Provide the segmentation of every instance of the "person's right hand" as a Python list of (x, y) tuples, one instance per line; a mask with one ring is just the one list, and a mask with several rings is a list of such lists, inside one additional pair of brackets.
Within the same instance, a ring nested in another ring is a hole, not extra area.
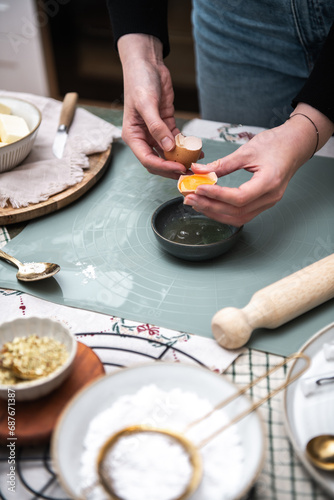
[(292, 177), (303, 164), (313, 155), (315, 148), (320, 149), (334, 133), (334, 123), (318, 110), (305, 103), (299, 103), (292, 113), (291, 118), (281, 125), (272, 129), (262, 131), (234, 152), (207, 165), (193, 164), (191, 168), (194, 173), (205, 174), (214, 171), (218, 177), (223, 177), (235, 171), (243, 169), (251, 173), (252, 177), (238, 187), (230, 187), (217, 185), (200, 185), (195, 192), (186, 196), (184, 202), (208, 217), (224, 223), (240, 227), (251, 220), (265, 210), (275, 205), (282, 197)]
[(124, 88), (124, 112), (122, 132), (122, 138), (131, 149), (139, 160), (150, 173), (170, 178), (177, 179), (186, 172), (186, 168), (178, 162), (166, 161), (163, 157), (163, 151), (169, 151), (175, 147), (174, 137), (179, 131), (176, 126), (173, 105), (174, 95), (171, 78), (168, 68), (164, 64), (162, 56), (162, 43), (156, 38), (148, 35), (136, 34), (128, 34), (120, 38), (118, 42), (118, 48), (123, 70)]

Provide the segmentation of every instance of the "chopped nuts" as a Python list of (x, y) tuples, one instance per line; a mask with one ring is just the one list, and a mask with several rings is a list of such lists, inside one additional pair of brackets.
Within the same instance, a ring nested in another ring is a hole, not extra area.
[(0, 384), (3, 385), (10, 385), (15, 384), (21, 382), (20, 378), (19, 380), (15, 375), (13, 375), (9, 369), (3, 368), (0, 364)]
[(68, 352), (65, 346), (58, 341), (50, 337), (39, 337), (35, 335), (31, 335), (27, 337), (16, 337), (10, 342), (4, 344), (0, 353), (0, 384), (13, 384), (22, 382), (22, 379), (29, 380), (47, 376), (61, 366), (66, 360), (68, 356)]

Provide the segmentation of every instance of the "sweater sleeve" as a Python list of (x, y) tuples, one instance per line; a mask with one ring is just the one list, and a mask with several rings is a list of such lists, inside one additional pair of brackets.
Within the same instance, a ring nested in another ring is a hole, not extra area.
[(166, 57), (169, 53), (170, 49), (168, 31), (168, 0), (106, 0), (111, 22), (114, 38), (115, 46), (117, 50), (117, 42), (120, 37), (126, 34), (133, 33), (141, 33), (155, 36), (163, 43), (163, 56)]
[(317, 109), (334, 122), (334, 22), (322, 49), (313, 69), (309, 77), (301, 90), (293, 100), (292, 105), (294, 108), (300, 101), (308, 104)]

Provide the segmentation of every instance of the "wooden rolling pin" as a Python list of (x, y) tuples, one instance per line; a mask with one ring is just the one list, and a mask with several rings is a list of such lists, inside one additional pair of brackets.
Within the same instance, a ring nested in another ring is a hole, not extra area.
[(246, 344), (255, 328), (276, 328), (334, 297), (334, 254), (331, 255), (300, 270), (258, 291), (253, 295), (249, 303), (242, 309), (230, 307), (222, 309), (215, 314), (212, 320), (212, 331), (215, 338), (222, 347), (229, 349), (239, 348)]

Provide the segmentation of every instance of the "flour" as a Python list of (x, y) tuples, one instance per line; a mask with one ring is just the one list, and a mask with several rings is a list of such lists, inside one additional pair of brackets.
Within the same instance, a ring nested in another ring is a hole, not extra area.
[(46, 269), (46, 267), (44, 263), (40, 263), (33, 262), (29, 263), (24, 263), (23, 269), (22, 269), (24, 273), (43, 273)]
[[(107, 456), (104, 465), (118, 495), (125, 500), (170, 500), (179, 496), (186, 488), (191, 478), (192, 469), (188, 455), (180, 444), (163, 435), (146, 433), (124, 437), (121, 439)], [(141, 488), (144, 483), (145, 487)]]
[[(112, 434), (130, 425), (143, 424), (182, 432), (188, 424), (212, 410), (212, 404), (207, 400), (199, 397), (194, 393), (176, 388), (165, 392), (153, 384), (142, 387), (137, 393), (122, 396), (109, 408), (97, 415), (91, 422), (84, 440), (84, 449), (81, 459), (80, 476), (81, 490), (87, 500), (108, 500), (108, 496), (98, 482), (96, 467), (98, 453), (104, 443)], [(188, 459), (184, 451), (179, 445), (171, 446), (164, 436), (153, 434), (154, 438), (145, 439), (146, 445), (145, 451), (139, 436), (132, 437), (133, 442), (119, 441), (123, 449), (117, 452), (118, 463), (114, 464), (118, 488), (116, 492), (126, 500), (170, 500), (182, 492), (191, 472)], [(237, 428), (232, 426), (200, 449), (203, 463), (203, 478), (198, 489), (192, 496), (192, 500), (232, 500), (237, 494), (243, 471), (244, 454)], [(185, 436), (196, 444), (229, 421), (226, 412), (222, 409), (215, 412), (207, 419), (188, 430)], [(128, 465), (122, 464), (120, 456), (129, 461)], [(155, 471), (149, 470), (154, 460)], [(131, 448), (132, 457), (127, 453)]]
[(85, 283), (88, 282), (89, 279), (96, 279), (96, 267), (92, 265), (88, 265), (87, 267), (82, 270), (82, 272), (87, 279), (87, 281), (85, 281)]

